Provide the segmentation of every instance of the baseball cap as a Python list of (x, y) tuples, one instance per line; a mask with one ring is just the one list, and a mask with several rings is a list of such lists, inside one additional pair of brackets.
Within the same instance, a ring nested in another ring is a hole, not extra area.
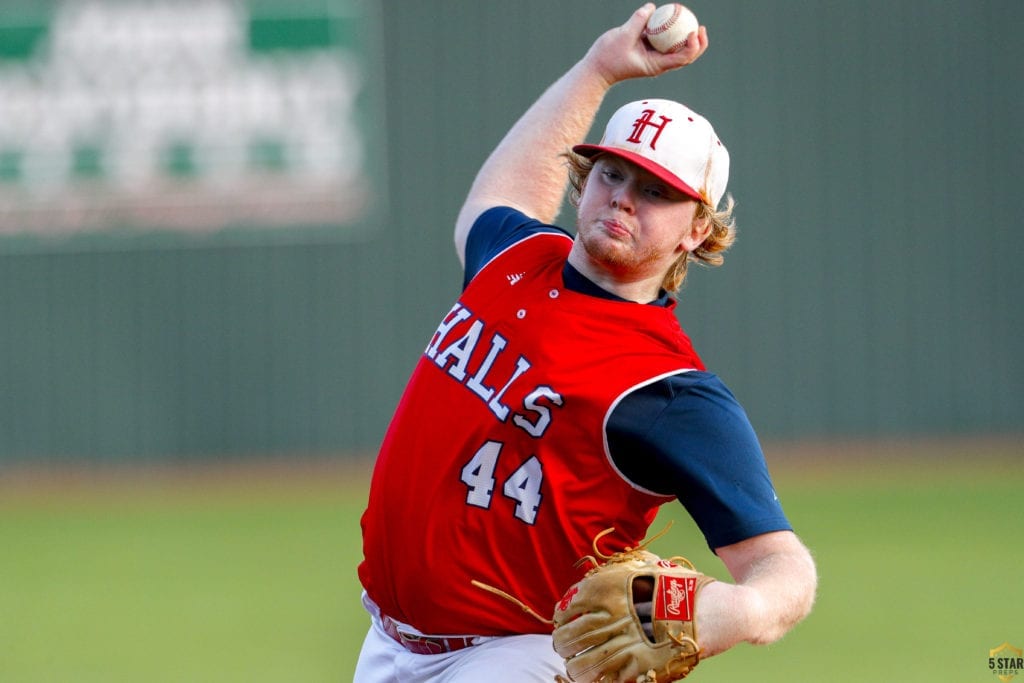
[(573, 147), (573, 151), (586, 157), (607, 153), (627, 160), (638, 165), (688, 196), (716, 207), (724, 194), (728, 179), (729, 155), (708, 120), (680, 103), (662, 99), (646, 99), (627, 104), (618, 109), (609, 120), (600, 143), (595, 145), (581, 144)]

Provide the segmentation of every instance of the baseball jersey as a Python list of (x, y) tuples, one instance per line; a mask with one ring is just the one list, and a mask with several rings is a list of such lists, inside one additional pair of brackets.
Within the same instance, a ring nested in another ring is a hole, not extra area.
[[(663, 502), (679, 496), (714, 547), (788, 526), (774, 496), (753, 432), (733, 436), (736, 426), (750, 425), (726, 389), (705, 368), (675, 317), (672, 299), (644, 306), (601, 292), (566, 263), (571, 237), (509, 209), (485, 211), (474, 226), (467, 249), (467, 285), (429, 341), (399, 403), (380, 450), (363, 519), (364, 559), (359, 568), (361, 583), (383, 613), (430, 634), (498, 635), (549, 631), (549, 627), (472, 582), (477, 581), (502, 590), (544, 615), (585, 569), (575, 566), (599, 532), (615, 527), (601, 542), (606, 553), (638, 544)], [(741, 444), (714, 445), (721, 434)]]

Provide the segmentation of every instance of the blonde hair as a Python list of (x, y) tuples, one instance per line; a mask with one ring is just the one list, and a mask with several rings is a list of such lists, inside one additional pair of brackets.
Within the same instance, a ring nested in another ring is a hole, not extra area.
[[(724, 260), (723, 252), (732, 246), (736, 238), (736, 228), (733, 214), (735, 203), (731, 195), (726, 194), (724, 207), (720, 210), (704, 202), (698, 202), (694, 222), (707, 221), (711, 226), (707, 237), (694, 251), (683, 254), (669, 269), (662, 282), (662, 289), (675, 294), (682, 286), (686, 276), (689, 262), (694, 261), (709, 266), (720, 266)], [(584, 185), (599, 155), (589, 158), (570, 151), (561, 155), (567, 160), (569, 187), (568, 200), (573, 207), (578, 208)]]

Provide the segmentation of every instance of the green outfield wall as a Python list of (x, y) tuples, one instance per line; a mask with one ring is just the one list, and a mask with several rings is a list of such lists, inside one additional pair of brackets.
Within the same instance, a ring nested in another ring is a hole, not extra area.
[[(462, 283), (450, 229), (476, 169), (521, 111), (586, 49), (598, 32), (628, 18), (632, 3), (585, 0), (193, 3), (191, 21), (174, 2), (6, 3), (0, 31), (0, 187), (0, 462), (122, 461), (373, 452), (408, 374)], [(722, 0), (691, 5), (711, 33), (711, 48), (696, 65), (653, 82), (625, 83), (610, 94), (600, 118), (630, 99), (652, 96), (680, 99), (710, 119), (730, 151), (740, 239), (720, 269), (696, 269), (682, 293), (677, 313), (706, 361), (736, 393), (763, 437), (779, 438), (1022, 432), (1024, 425), (1024, 221), (1018, 187), (1024, 156), (1023, 3), (1008, 0), (827, 3)]]

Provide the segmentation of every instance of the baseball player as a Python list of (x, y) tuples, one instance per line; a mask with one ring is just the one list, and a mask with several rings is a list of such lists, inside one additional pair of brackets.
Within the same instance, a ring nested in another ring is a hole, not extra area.
[[(779, 506), (757, 438), (742, 408), (719, 378), (707, 370), (674, 316), (674, 298), (691, 260), (716, 264), (734, 237), (731, 198), (725, 196), (729, 157), (708, 121), (678, 102), (651, 98), (629, 104), (611, 116), (599, 145), (581, 145), (610, 86), (627, 79), (656, 76), (692, 63), (708, 48), (706, 28), (691, 34), (681, 52), (661, 55), (643, 40), (643, 28), (655, 6), (645, 4), (624, 24), (602, 34), (583, 57), (524, 113), (480, 169), (457, 220), (454, 242), (465, 271), (464, 289), (425, 346), (381, 446), (363, 519), (364, 559), (358, 569), (371, 622), (354, 676), (357, 683), (412, 683), (432, 681), (549, 682), (567, 670), (552, 646), (552, 609), (586, 570), (577, 561), (594, 553), (596, 537), (608, 552), (636, 546), (646, 537), (660, 505), (677, 498), (684, 505), (735, 582), (715, 581), (703, 587), (696, 609), (701, 657), (713, 656), (740, 642), (769, 643), (779, 638), (810, 611), (816, 587), (816, 567)], [(564, 198), (568, 168), (576, 214), (575, 237), (552, 223)]]

